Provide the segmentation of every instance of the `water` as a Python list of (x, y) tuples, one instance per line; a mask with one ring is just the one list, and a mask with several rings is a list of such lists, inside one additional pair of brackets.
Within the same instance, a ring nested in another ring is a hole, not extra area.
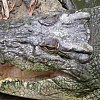
[(77, 10), (85, 8), (91, 8), (96, 6), (100, 6), (100, 0), (73, 0), (73, 1), (75, 5)]

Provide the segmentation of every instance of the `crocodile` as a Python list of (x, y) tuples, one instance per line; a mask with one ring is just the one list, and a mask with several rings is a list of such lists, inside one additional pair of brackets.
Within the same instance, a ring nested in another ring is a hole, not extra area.
[(84, 9), (74, 13), (67, 12), (63, 11), (57, 12), (51, 12), (45, 15), (37, 15), (21, 19), (7, 20), (0, 20), (0, 92), (12, 95), (29, 98), (38, 99), (42, 99), (59, 100), (63, 99), (70, 100), (96, 100), (100, 99), (100, 72), (99, 68), (100, 62), (100, 28), (99, 30), (100, 24), (100, 6), (89, 9)]

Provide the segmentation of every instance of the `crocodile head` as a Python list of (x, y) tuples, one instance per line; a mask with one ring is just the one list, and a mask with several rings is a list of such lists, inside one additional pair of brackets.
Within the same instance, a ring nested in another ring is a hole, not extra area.
[[(38, 16), (27, 19), (29, 20), (14, 21), (16, 20), (9, 21), (10, 24), (8, 28), (6, 29), (0, 26), (0, 50), (1, 48), (0, 55), (0, 63), (2, 64), (7, 63), (11, 65), (14, 65), (14, 67), (8, 66), (0, 66), (0, 69), (2, 73), (0, 73), (0, 80), (1, 78), (0, 85), (1, 89), (3, 89), (2, 92), (12, 94), (13, 90), (14, 96), (15, 95), (22, 96), (31, 98), (42, 98), (41, 96), (37, 97), (37, 95), (42, 95), (37, 92), (36, 93), (35, 97), (32, 93), (31, 96), (28, 92), (28, 95), (25, 90), (25, 95), (21, 95), (22, 87), (24, 87), (24, 89), (26, 89), (30, 90), (35, 93), (35, 89), (34, 85), (38, 86), (39, 84), (46, 89), (45, 86), (47, 86), (49, 81), (50, 81), (53, 87), (56, 84), (51, 81), (53, 80), (43, 80), (39, 82), (34, 83), (34, 75), (39, 76), (43, 75), (43, 79), (45, 75), (49, 74), (57, 74), (52, 77), (49, 77), (49, 79), (56, 77), (57, 82), (63, 86), (62, 84), (63, 78), (65, 81), (65, 78), (61, 77), (61, 79), (57, 76), (61, 76), (66, 75), (67, 72), (67, 76), (73, 77), (76, 79), (80, 80), (78, 76), (73, 76), (72, 72), (71, 74), (69, 70), (70, 69), (77, 70), (81, 70), (83, 66), (84, 64), (88, 63), (91, 59), (91, 57), (93, 50), (92, 46), (88, 43), (90, 36), (90, 32), (89, 28), (88, 23), (90, 16), (88, 13), (84, 12), (77, 12), (72, 14), (64, 13), (56, 13), (56, 15), (53, 11), (53, 15), (47, 15), (44, 17)], [(14, 89), (15, 85), (17, 85), (17, 86), (20, 91), (17, 95), (16, 93), (17, 93)], [(25, 78), (25, 76), (28, 80), (25, 84), (21, 81)], [(12, 80), (19, 77), (22, 80), (20, 81), (16, 80)], [(57, 84), (57, 89), (56, 91), (58, 95), (59, 93), (58, 94), (59, 89)], [(12, 87), (10, 88), (12, 91), (10, 91), (5, 87)], [(5, 26), (6, 26), (8, 22), (6, 21), (4, 22)], [(29, 88), (26, 87), (26, 83), (27, 84)], [(56, 90), (52, 89), (54, 90), (50, 90), (51, 92)], [(44, 84), (40, 83), (43, 81)], [(30, 88), (29, 86), (33, 86), (33, 87)], [(41, 72), (37, 74), (36, 72)], [(5, 81), (4, 78), (7, 78)], [(10, 76), (11, 79), (9, 79)], [(14, 87), (11, 86), (13, 85)], [(80, 68), (81, 65), (81, 69)]]
[[(70, 14), (64, 13), (56, 14), (54, 13), (48, 16), (47, 14), (45, 17), (38, 17), (32, 18), (29, 20), (30, 24), (26, 22), (23, 21), (23, 25), (21, 25), (21, 22), (15, 22), (15, 24), (12, 20), (10, 23), (11, 24), (8, 30), (9, 31), (1, 30), (1, 33), (3, 33), (0, 38), (1, 44), (0, 42), (1, 54), (1, 58), (5, 58), (3, 59), (1, 59), (1, 63), (9, 63), (21, 68), (22, 69), (30, 69), (34, 70), (45, 69), (43, 70), (54, 68), (60, 68), (64, 65), (71, 64), (71, 62), (80, 63), (82, 64), (90, 61), (92, 52), (93, 50), (92, 46), (90, 46), (88, 42), (89, 40), (90, 32), (89, 28), (88, 23), (90, 16), (88, 13), (84, 12), (75, 12), (77, 13)], [(16, 27), (17, 28), (13, 28), (15, 25)], [(1, 37), (3, 36), (4, 38)], [(20, 25), (18, 26), (16, 25)]]
[[(44, 32), (47, 34), (42, 41), (40, 45), (41, 49), (46, 52), (48, 52), (48, 54), (51, 52), (55, 55), (67, 60), (68, 59), (72, 60), (73, 59), (81, 63), (85, 63), (89, 61), (90, 59), (90, 55), (91, 55), (93, 50), (92, 45), (91, 47), (88, 43), (90, 31), (89, 33), (88, 21), (90, 16), (88, 13), (78, 12), (78, 13), (67, 15), (69, 14), (65, 14), (67, 13), (61, 15), (58, 22), (53, 26), (49, 27), (50, 28), (45, 29), (45, 27), (43, 27), (43, 31), (47, 31), (48, 32), (49, 29), (49, 35), (48, 33)], [(56, 28), (55, 26), (56, 24)], [(49, 55), (48, 56), (49, 58)]]

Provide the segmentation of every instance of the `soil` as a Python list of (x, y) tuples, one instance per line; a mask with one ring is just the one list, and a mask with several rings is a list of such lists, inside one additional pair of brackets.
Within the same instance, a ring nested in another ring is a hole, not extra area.
[[(64, 9), (58, 0), (37, 0), (36, 1), (37, 1), (39, 2), (35, 4), (36, 3), (31, 4), (31, 3), (27, 4), (24, 2), (28, 0), (23, 1), (25, 0), (8, 0), (9, 2), (8, 1), (9, 13), (9, 19), (12, 19), (21, 18), (33, 15), (34, 17), (34, 15), (42, 13), (43, 14), (47, 13), (51, 11), (59, 11), (64, 10)], [(5, 19), (6, 15), (5, 17), (5, 10), (2, 3), (2, 0), (0, 0), (0, 19)], [(30, 1), (35, 1), (33, 0)], [(30, 10), (31, 8), (31, 12)]]

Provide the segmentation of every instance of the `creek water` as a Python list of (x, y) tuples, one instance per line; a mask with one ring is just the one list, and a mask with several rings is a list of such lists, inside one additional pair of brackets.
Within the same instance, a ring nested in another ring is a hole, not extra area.
[(91, 8), (96, 6), (100, 6), (100, 0), (72, 0), (72, 1), (74, 4), (77, 10), (85, 8)]

